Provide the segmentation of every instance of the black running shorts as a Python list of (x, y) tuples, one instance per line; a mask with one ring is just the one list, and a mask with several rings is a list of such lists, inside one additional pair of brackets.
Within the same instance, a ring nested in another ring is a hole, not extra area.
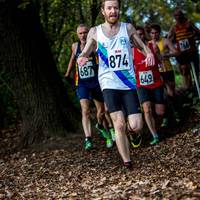
[(108, 111), (111, 113), (122, 110), (127, 116), (133, 114), (140, 113), (141, 111), (141, 110), (136, 90), (122, 90), (108, 89), (104, 89), (103, 92), (104, 101), (105, 101), (107, 108), (108, 106)]

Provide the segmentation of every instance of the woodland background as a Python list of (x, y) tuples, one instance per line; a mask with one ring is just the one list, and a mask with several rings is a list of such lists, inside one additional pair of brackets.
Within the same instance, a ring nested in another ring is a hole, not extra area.
[[(76, 33), (77, 24), (84, 23), (91, 27), (103, 21), (100, 12), (100, 0), (0, 0), (0, 199), (53, 199), (62, 199), (73, 200), (91, 199), (95, 200), (106, 199), (173, 199), (178, 200), (189, 199), (195, 200), (200, 198), (200, 128), (199, 124), (200, 118), (200, 106), (197, 98), (193, 96), (188, 96), (180, 90), (176, 90), (179, 98), (181, 122), (175, 125), (173, 120), (170, 126), (165, 129), (158, 129), (162, 140), (159, 144), (153, 147), (149, 145), (150, 133), (146, 132), (142, 145), (136, 149), (131, 148), (131, 157), (133, 161), (133, 171), (122, 168), (122, 162), (115, 146), (111, 149), (106, 149), (105, 145), (93, 127), (95, 148), (90, 152), (84, 152), (83, 143), (84, 138), (80, 124), (80, 110), (72, 85), (72, 80), (65, 80), (64, 75), (69, 60), (71, 44), (77, 40)], [(176, 7), (181, 8), (189, 19), (199, 26), (200, 18), (200, 1), (190, 0), (123, 0), (121, 4), (121, 19), (137, 25), (147, 26), (152, 23), (160, 24), (165, 36), (173, 22), (173, 12)], [(181, 84), (180, 77), (175, 63), (177, 85)]]
[[(0, 116), (1, 114), (0, 126), (4, 128), (17, 123), (20, 119), (22, 123), (20, 128), (22, 136), (22, 147), (30, 144), (37, 140), (42, 140), (50, 135), (64, 135), (73, 128), (74, 120), (77, 116), (77, 112), (78, 104), (71, 88), (73, 82), (64, 78), (70, 56), (71, 44), (77, 40), (76, 33), (77, 24), (84, 23), (89, 26), (93, 26), (102, 22), (102, 17), (100, 13), (100, 0), (45, 0), (41, 1), (37, 0), (1, 0), (0, 3), (0, 72)], [(174, 23), (173, 14), (174, 9), (178, 7), (181, 8), (189, 19), (199, 26), (200, 12), (200, 2), (188, 0), (187, 1), (177, 0), (154, 0), (150, 1), (146, 0), (125, 0), (121, 2), (121, 19), (132, 23), (136, 25), (148, 26), (152, 23), (157, 23), (161, 25), (164, 35), (166, 35), (171, 25)], [(64, 125), (66, 130), (61, 129)]]

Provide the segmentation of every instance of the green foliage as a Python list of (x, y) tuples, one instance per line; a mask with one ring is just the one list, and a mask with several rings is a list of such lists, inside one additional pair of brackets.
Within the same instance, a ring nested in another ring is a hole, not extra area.
[(77, 110), (80, 110), (80, 104), (79, 100), (76, 95), (76, 89), (74, 85), (74, 80), (72, 79), (67, 79), (63, 78), (63, 80), (64, 84), (67, 89), (67, 95), (70, 101), (74, 105)]
[(174, 9), (179, 8), (183, 10), (188, 18), (194, 22), (199, 22), (200, 17), (199, 12), (200, 6), (200, 2), (197, 2), (194, 7), (194, 2), (186, 0), (161, 0), (163, 1), (158, 0), (154, 0), (150, 1), (146, 0), (136, 0), (132, 1), (128, 1), (128, 9), (132, 11), (131, 16), (131, 18), (134, 24), (141, 25), (145, 25), (145, 23), (149, 24), (150, 23), (156, 23), (160, 24), (163, 30), (167, 32), (172, 24), (174, 23), (173, 15)]
[[(44, 0), (42, 1), (37, 1), (40, 5), (40, 10), (39, 10), (42, 23), (49, 39), (52, 50), (58, 69), (61, 74), (65, 73), (70, 56), (70, 51), (72, 43), (77, 40), (76, 35), (76, 27), (81, 23), (86, 23), (89, 27), (102, 22), (100, 11), (100, 0)], [(124, 21), (130, 20), (134, 25), (143, 25), (151, 23), (156, 23), (160, 24), (163, 30), (167, 33), (171, 25), (174, 23), (173, 14), (174, 9), (177, 7), (181, 8), (186, 14), (193, 22), (199, 22), (200, 16), (200, 2), (194, 2), (190, 0), (151, 0), (153, 1), (145, 0), (124, 0), (121, 4), (121, 19)]]
[(40, 13), (41, 21), (49, 39), (53, 54), (59, 71), (63, 74), (66, 71), (68, 60), (69, 62), (71, 44), (76, 40), (77, 40), (76, 35), (76, 28), (80, 23), (84, 23), (90, 26), (93, 20), (96, 19), (98, 12), (91, 12), (92, 9), (97, 2), (97, 8), (99, 4), (99, 1), (95, 1), (73, 0), (69, 1), (63, 0), (46, 0), (40, 2)]
[(3, 71), (1, 72), (0, 73), (0, 94), (1, 98), (0, 99), (0, 113), (1, 117), (0, 126), (2, 128), (7, 127), (7, 126), (12, 124), (16, 119), (18, 111), (13, 94), (13, 93), (9, 86), (8, 86), (7, 82), (9, 79), (8, 75), (6, 75)]
[[(35, 0), (18, 0), (19, 4), (18, 9), (25, 10), (32, 1), (36, 6), (40, 15), (40, 18), (45, 31), (57, 65), (58, 70), (62, 77), (66, 71), (70, 56), (71, 48), (71, 44), (77, 40), (76, 33), (76, 28), (81, 22), (91, 26), (98, 24), (102, 22), (100, 11), (100, 0), (41, 0), (43, 1)], [(134, 25), (143, 25), (151, 23), (158, 23), (166, 33), (174, 22), (173, 16), (173, 12), (176, 7), (180, 8), (185, 12), (189, 19), (195, 23), (200, 21), (200, 1), (190, 0), (151, 0), (153, 1), (145, 0), (123, 0), (121, 4), (121, 19), (124, 21), (130, 20)], [(16, 109), (12, 92), (6, 83), (9, 78), (0, 69), (0, 95), (3, 97), (0, 101), (2, 107), (0, 111), (5, 113), (8, 116), (16, 114)], [(176, 79), (178, 84), (182, 82), (177, 74)], [(69, 94), (74, 98), (72, 94), (73, 92)], [(70, 88), (70, 85), (66, 87)]]
[(26, 8), (30, 3), (30, 1), (27, 1), (20, 3), (18, 6), (19, 9), (25, 10)]
[(197, 111), (200, 115), (200, 103), (198, 103), (195, 108), (196, 108)]

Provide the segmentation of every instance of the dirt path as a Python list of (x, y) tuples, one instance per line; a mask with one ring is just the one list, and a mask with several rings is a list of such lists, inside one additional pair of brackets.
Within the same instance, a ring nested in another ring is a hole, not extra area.
[(134, 167), (132, 171), (127, 170), (121, 167), (121, 162), (116, 147), (108, 150), (97, 135), (95, 138), (95, 149), (90, 152), (85, 152), (82, 147), (83, 137), (81, 133), (70, 135), (68, 139), (64, 140), (52, 141), (52, 143), (45, 147), (46, 151), (42, 151), (42, 145), (39, 151), (24, 150), (24, 151), (2, 156), (0, 158), (0, 199), (56, 199), (76, 200), (91, 199), (97, 200), (104, 199), (134, 199), (196, 199), (200, 199), (200, 128), (194, 129), (194, 127), (200, 123), (200, 116), (195, 114), (195, 117), (187, 116), (188, 120), (175, 129), (169, 129), (163, 130), (163, 139), (157, 146), (149, 146), (148, 141), (139, 148), (135, 149), (131, 149), (131, 155)]

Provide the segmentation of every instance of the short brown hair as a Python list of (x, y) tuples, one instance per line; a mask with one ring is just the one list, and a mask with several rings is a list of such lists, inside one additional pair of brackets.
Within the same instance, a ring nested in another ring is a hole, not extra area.
[(120, 7), (121, 1), (119, 0), (101, 0), (101, 8), (103, 9), (106, 1), (118, 1), (119, 9)]
[(140, 26), (136, 26), (136, 30), (140, 30), (144, 32), (142, 33), (145, 33), (145, 31), (144, 27)]
[(160, 33), (161, 33), (161, 29), (160, 25), (156, 24), (152, 24), (151, 27), (151, 29), (153, 29), (159, 32)]

